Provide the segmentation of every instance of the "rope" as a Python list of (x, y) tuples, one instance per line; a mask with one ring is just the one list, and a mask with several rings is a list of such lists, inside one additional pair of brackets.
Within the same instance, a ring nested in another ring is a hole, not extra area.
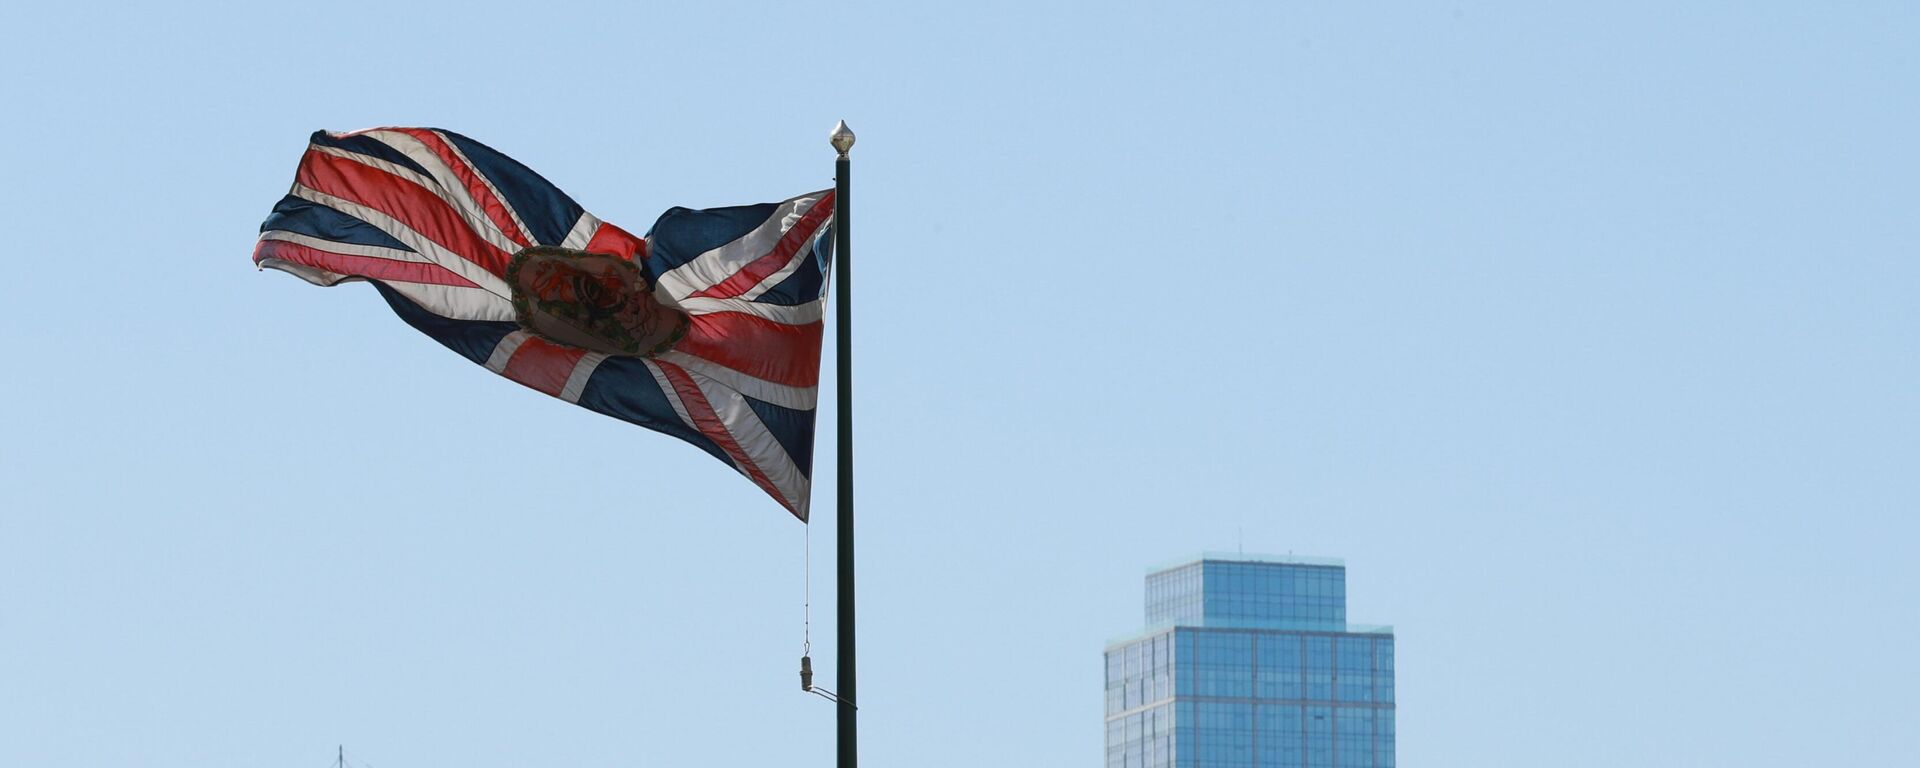
[(803, 656), (810, 656), (810, 532), (811, 528), (810, 524), (803, 523)]

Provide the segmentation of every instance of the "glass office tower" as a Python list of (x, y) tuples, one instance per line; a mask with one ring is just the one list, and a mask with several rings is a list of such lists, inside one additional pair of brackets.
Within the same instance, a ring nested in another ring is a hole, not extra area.
[(1111, 643), (1106, 650), (1106, 765), (1110, 768), (1390, 768), (1395, 765), (1393, 629), (1346, 623), (1345, 564), (1335, 559), (1208, 554), (1153, 571), (1146, 578), (1146, 632)]

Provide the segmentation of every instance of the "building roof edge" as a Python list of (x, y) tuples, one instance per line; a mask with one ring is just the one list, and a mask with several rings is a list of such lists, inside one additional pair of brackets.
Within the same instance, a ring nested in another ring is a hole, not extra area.
[(1243, 553), (1229, 553), (1208, 551), (1166, 562), (1147, 568), (1147, 574), (1152, 574), (1175, 569), (1203, 561), (1295, 565), (1345, 568), (1344, 558), (1295, 555), (1291, 554), (1283, 555)]

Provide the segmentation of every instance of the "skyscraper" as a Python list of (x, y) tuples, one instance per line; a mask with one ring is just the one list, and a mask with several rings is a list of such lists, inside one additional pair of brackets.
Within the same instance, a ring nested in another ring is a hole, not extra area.
[(1146, 631), (1108, 644), (1106, 651), (1107, 768), (1390, 768), (1395, 765), (1394, 637), (1391, 628), (1347, 624), (1344, 563), (1338, 559), (1207, 554), (1150, 572), (1146, 578)]

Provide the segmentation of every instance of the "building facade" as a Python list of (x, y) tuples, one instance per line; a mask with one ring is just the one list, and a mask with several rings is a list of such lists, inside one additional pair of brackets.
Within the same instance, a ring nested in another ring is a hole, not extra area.
[(1391, 628), (1346, 623), (1345, 564), (1333, 559), (1208, 554), (1150, 572), (1146, 579), (1146, 631), (1109, 644), (1106, 651), (1107, 768), (1392, 768), (1395, 764), (1394, 639)]

